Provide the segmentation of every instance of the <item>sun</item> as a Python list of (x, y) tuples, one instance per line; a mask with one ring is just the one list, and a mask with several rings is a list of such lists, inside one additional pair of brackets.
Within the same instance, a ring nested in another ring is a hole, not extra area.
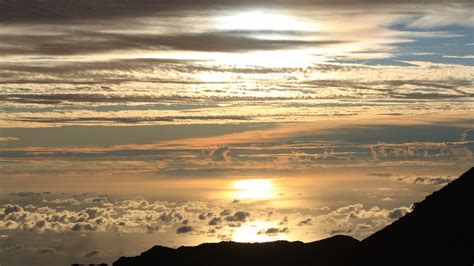
[(274, 186), (272, 180), (268, 179), (249, 179), (247, 180), (239, 180), (234, 183), (233, 188), (235, 192), (234, 197), (238, 199), (263, 199), (272, 198), (274, 195)]

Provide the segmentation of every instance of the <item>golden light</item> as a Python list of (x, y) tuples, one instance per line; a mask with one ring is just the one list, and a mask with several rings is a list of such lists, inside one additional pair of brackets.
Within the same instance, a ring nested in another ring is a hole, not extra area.
[(306, 31), (310, 31), (315, 30), (315, 26), (311, 23), (302, 19), (273, 10), (254, 10), (252, 11), (245, 11), (232, 13), (226, 16), (218, 17), (215, 25), (221, 25), (222, 30), (256, 30), (279, 31), (289, 31), (293, 30)]
[(244, 67), (254, 66), (273, 67), (305, 67), (318, 60), (317, 57), (308, 55), (309, 51), (304, 49), (299, 49), (297, 50), (290, 50), (268, 51), (259, 51), (230, 54), (223, 54), (215, 57), (215, 62), (222, 65), (230, 65)]
[(234, 198), (241, 199), (264, 199), (274, 197), (275, 194), (274, 187), (272, 180), (266, 179), (251, 179), (249, 180), (242, 180), (235, 182), (233, 187), (235, 191)]
[(251, 242), (264, 242), (275, 241), (277, 236), (270, 236), (264, 233), (266, 229), (272, 227), (270, 223), (262, 221), (257, 221), (253, 222), (250, 222), (243, 225), (235, 230), (231, 239), (236, 242), (242, 242), (246, 243)]

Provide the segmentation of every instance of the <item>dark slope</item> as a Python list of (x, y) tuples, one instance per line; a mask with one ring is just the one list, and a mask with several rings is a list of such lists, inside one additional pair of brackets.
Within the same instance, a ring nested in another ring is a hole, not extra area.
[(156, 246), (137, 257), (122, 257), (112, 265), (118, 266), (127, 265), (172, 265), (217, 266), (276, 265), (295, 266), (312, 265), (316, 264), (321, 265), (345, 265), (344, 258), (338, 255), (342, 254), (346, 254), (359, 245), (359, 241), (349, 236), (336, 236), (319, 241), (309, 243), (280, 241), (264, 243), (246, 243), (224, 242), (208, 244), (204, 244), (194, 247), (181, 247), (177, 249), (172, 249), (160, 246)]
[(415, 205), (415, 210), (360, 242), (348, 236), (337, 236), (310, 243), (280, 241), (267, 243), (243, 243), (225, 242), (210, 244), (203, 244), (196, 247), (181, 247), (177, 249), (156, 246), (136, 257), (122, 257), (113, 264), (117, 266), (128, 265), (175, 265), (212, 266), (217, 265), (242, 266), (253, 265), (260, 266), (264, 265), (287, 266), (314, 265), (465, 265), (474, 265), (474, 242), (472, 208), (474, 193), (474, 167), (459, 178)]
[(474, 265), (474, 220), (473, 216), (474, 190), (474, 167), (440, 190), (427, 197), (424, 201), (415, 204), (415, 210), (365, 239), (361, 243), (361, 247), (358, 252), (359, 256), (358, 265), (399, 265), (405, 265), (408, 261), (412, 265)]

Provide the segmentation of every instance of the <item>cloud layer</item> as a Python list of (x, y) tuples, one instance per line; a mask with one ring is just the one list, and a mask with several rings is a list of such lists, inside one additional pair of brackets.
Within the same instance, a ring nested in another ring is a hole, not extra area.
[[(353, 235), (362, 236), (374, 231), (392, 220), (399, 218), (408, 212), (409, 208), (403, 207), (391, 209), (382, 209), (377, 207), (365, 208), (363, 204), (359, 203), (338, 208), (332, 211), (327, 210), (309, 217), (296, 212), (284, 214), (273, 211), (269, 214), (264, 210), (251, 209), (241, 210), (231, 207), (224, 208), (203, 202), (187, 202), (179, 204), (162, 201), (149, 202), (144, 199), (130, 199), (112, 202), (108, 201), (105, 197), (95, 197), (101, 199), (101, 203), (82, 197), (76, 197), (77, 207), (70, 205), (66, 198), (55, 198), (51, 200), (45, 200), (43, 196), (34, 196), (30, 199), (39, 199), (39, 205), (32, 205), (4, 204), (0, 209), (0, 230), (11, 230), (30, 231), (40, 233), (50, 232), (61, 233), (75, 232), (80, 233), (106, 232), (115, 233), (139, 233), (152, 234), (156, 233), (199, 234), (206, 232), (212, 236), (231, 234), (240, 227), (260, 221), (266, 221), (268, 228), (263, 227), (254, 234), (275, 236), (287, 234), (293, 230), (305, 230), (306, 227), (319, 228), (321, 234), (334, 235), (338, 229)], [(64, 204), (58, 205), (59, 201)], [(236, 208), (246, 208), (242, 206)]]

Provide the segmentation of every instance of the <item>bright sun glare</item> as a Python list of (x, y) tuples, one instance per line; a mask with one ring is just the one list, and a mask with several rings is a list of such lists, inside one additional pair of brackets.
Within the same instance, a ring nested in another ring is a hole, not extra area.
[(294, 30), (307, 31), (314, 30), (314, 25), (306, 21), (297, 18), (297, 17), (270, 11), (248, 11), (246, 12), (237, 12), (227, 16), (219, 17), (218, 25), (222, 25), (222, 28), (226, 30), (256, 30), (279, 31), (290, 31)]
[(254, 222), (250, 222), (243, 225), (236, 229), (233, 234), (232, 240), (236, 242), (266, 242), (275, 240), (275, 236), (270, 236), (264, 233), (265, 229), (266, 229), (272, 226), (268, 222), (260, 221), (256, 221)]
[(234, 196), (239, 199), (263, 199), (270, 198), (274, 196), (274, 187), (272, 181), (268, 179), (251, 179), (249, 180), (242, 180), (235, 182), (233, 187), (235, 191)]
[[(306, 20), (294, 14), (288, 14), (284, 12), (276, 10), (254, 10), (246, 11), (242, 10), (225, 13), (222, 15), (211, 18), (214, 20), (212, 24), (218, 27), (212, 30), (227, 32), (233, 32), (233, 34), (242, 34), (248, 38), (268, 40), (287, 40), (292, 32), (314, 32), (319, 30), (320, 26), (313, 21)], [(154, 53), (151, 58), (172, 59), (208, 60), (219, 65), (230, 65), (244, 67), (252, 66), (275, 67), (305, 67), (320, 59), (313, 55), (321, 52), (318, 50), (311, 49), (308, 47), (300, 47), (296, 49), (283, 49), (267, 51), (263, 50), (248, 51), (236, 53), (214, 52), (189, 52), (184, 51), (172, 52), (167, 51)], [(200, 77), (206, 81), (228, 81), (228, 78), (213, 74), (211, 75)], [(298, 36), (292, 35), (291, 38), (305, 38), (302, 36)]]

